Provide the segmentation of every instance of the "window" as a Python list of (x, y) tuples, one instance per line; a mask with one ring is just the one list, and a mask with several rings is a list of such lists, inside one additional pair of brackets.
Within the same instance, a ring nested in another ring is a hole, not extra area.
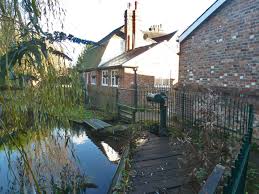
[(104, 86), (108, 86), (108, 81), (109, 79), (108, 74), (108, 70), (104, 70), (103, 72), (102, 70), (102, 85)]
[(112, 70), (111, 73), (111, 85), (114, 87), (118, 87), (119, 83), (119, 77), (118, 70)]
[(92, 72), (91, 73), (91, 83), (92, 85), (96, 85), (96, 72), (94, 71)]

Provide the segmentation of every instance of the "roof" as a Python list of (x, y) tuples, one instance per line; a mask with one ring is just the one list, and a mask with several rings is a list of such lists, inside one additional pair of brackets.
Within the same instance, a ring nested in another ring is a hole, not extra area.
[(181, 34), (179, 38), (179, 42), (181, 42), (185, 39), (196, 29), (210, 16), (220, 7), (228, 0), (217, 0), (199, 17)]
[(101, 44), (107, 41), (108, 40), (109, 40), (115, 35), (116, 35), (124, 39), (125, 39), (124, 32), (122, 32), (122, 31), (124, 27), (124, 25), (121, 26), (117, 28), (111, 32), (106, 36), (104, 38), (97, 42), (97, 44)]
[(95, 47), (90, 49), (84, 54), (83, 58), (82, 62), (83, 61), (80, 65), (80, 69), (81, 71), (94, 69), (97, 68), (107, 47), (109, 41), (106, 41), (108, 42), (101, 44), (103, 45), (97, 46)]
[(111, 38), (115, 35), (116, 35), (124, 39), (123, 32), (121, 32), (123, 26), (120, 27), (114, 30), (102, 39), (99, 41), (97, 46), (92, 47), (84, 54), (82, 62), (80, 66), (80, 71), (85, 70), (96, 69), (100, 63), (103, 55)]
[(153, 43), (153, 44), (141, 47), (139, 47), (135, 49), (131, 50), (120, 55), (99, 66), (99, 69), (103, 69), (108, 68), (121, 66), (128, 61), (141, 54), (145, 52), (151, 48), (155, 46), (160, 43)]
[(80, 71), (89, 71), (97, 69), (102, 69), (112, 67), (116, 67), (121, 66), (126, 62), (135, 57), (141, 54), (160, 43), (166, 40), (167, 41), (169, 40), (175, 35), (176, 31), (169, 34), (166, 34), (158, 37), (150, 38), (155, 41), (155, 43), (145, 46), (139, 47), (124, 53), (100, 65), (103, 56), (109, 42), (111, 38), (115, 35), (123, 39), (125, 39), (125, 34), (123, 31), (124, 26), (121, 26), (113, 31), (98, 42), (98, 45), (93, 47), (86, 51), (86, 52), (83, 57), (83, 61), (80, 66)]
[(166, 40), (167, 41), (168, 41), (174, 36), (177, 31), (173, 31), (175, 32), (158, 37), (154, 38), (151, 38), (157, 42), (149, 45), (148, 45), (140, 47), (134, 49), (124, 53), (108, 61), (100, 66), (98, 67), (101, 69), (115, 67), (121, 66), (128, 61), (141, 54), (152, 48), (157, 45)]

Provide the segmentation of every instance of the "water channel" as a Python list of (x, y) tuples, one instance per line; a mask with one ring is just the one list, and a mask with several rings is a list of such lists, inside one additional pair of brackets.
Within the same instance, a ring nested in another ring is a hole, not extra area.
[(8, 137), (6, 142), (3, 137), (0, 142), (0, 193), (37, 193), (37, 188), (47, 193), (90, 193), (97, 194), (107, 193), (118, 164), (122, 150), (123, 142), (118, 139), (114, 139), (109, 137), (97, 137), (84, 127), (79, 125), (68, 128), (60, 127), (48, 127), (48, 129), (44, 129), (26, 132)]

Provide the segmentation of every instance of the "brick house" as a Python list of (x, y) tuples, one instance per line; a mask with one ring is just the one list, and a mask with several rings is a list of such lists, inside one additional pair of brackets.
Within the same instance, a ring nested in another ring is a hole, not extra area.
[(259, 0), (217, 0), (196, 20), (180, 35), (179, 40), (180, 44), (179, 61), (179, 81), (180, 85), (196, 85), (214, 88), (229, 94), (244, 95), (253, 103), (257, 104), (257, 112), (259, 112)]
[(179, 82), (187, 84), (192, 83), (208, 86), (213, 86), (225, 88), (233, 88), (255, 90), (259, 90), (259, 0), (218, 0), (210, 7), (195, 21), (180, 35), (179, 40), (180, 44), (179, 63)]
[(176, 37), (176, 32), (169, 33), (165, 33), (162, 28), (162, 25), (154, 25), (143, 31), (139, 13), (139, 5), (136, 0), (133, 8), (130, 3), (124, 15), (125, 24), (110, 33), (98, 42), (98, 46), (94, 46), (86, 51), (83, 57), (82, 63), (80, 65), (80, 71), (84, 74), (86, 85), (95, 85), (99, 87), (108, 87), (131, 88), (134, 84), (135, 79), (134, 77), (135, 73), (137, 77), (137, 85), (144, 86), (167, 83), (178, 79), (178, 61)]

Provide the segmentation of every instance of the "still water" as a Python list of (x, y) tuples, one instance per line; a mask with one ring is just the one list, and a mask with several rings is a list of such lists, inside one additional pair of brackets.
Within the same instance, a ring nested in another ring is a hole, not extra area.
[(9, 142), (1, 140), (0, 143), (0, 193), (36, 193), (37, 189), (49, 193), (90, 193), (97, 194), (107, 193), (119, 161), (122, 145), (120, 141), (109, 138), (104, 138), (96, 137), (83, 127), (77, 126), (72, 128), (67, 129), (60, 127), (55, 127), (45, 130), (40, 130), (28, 132), (7, 138)]

